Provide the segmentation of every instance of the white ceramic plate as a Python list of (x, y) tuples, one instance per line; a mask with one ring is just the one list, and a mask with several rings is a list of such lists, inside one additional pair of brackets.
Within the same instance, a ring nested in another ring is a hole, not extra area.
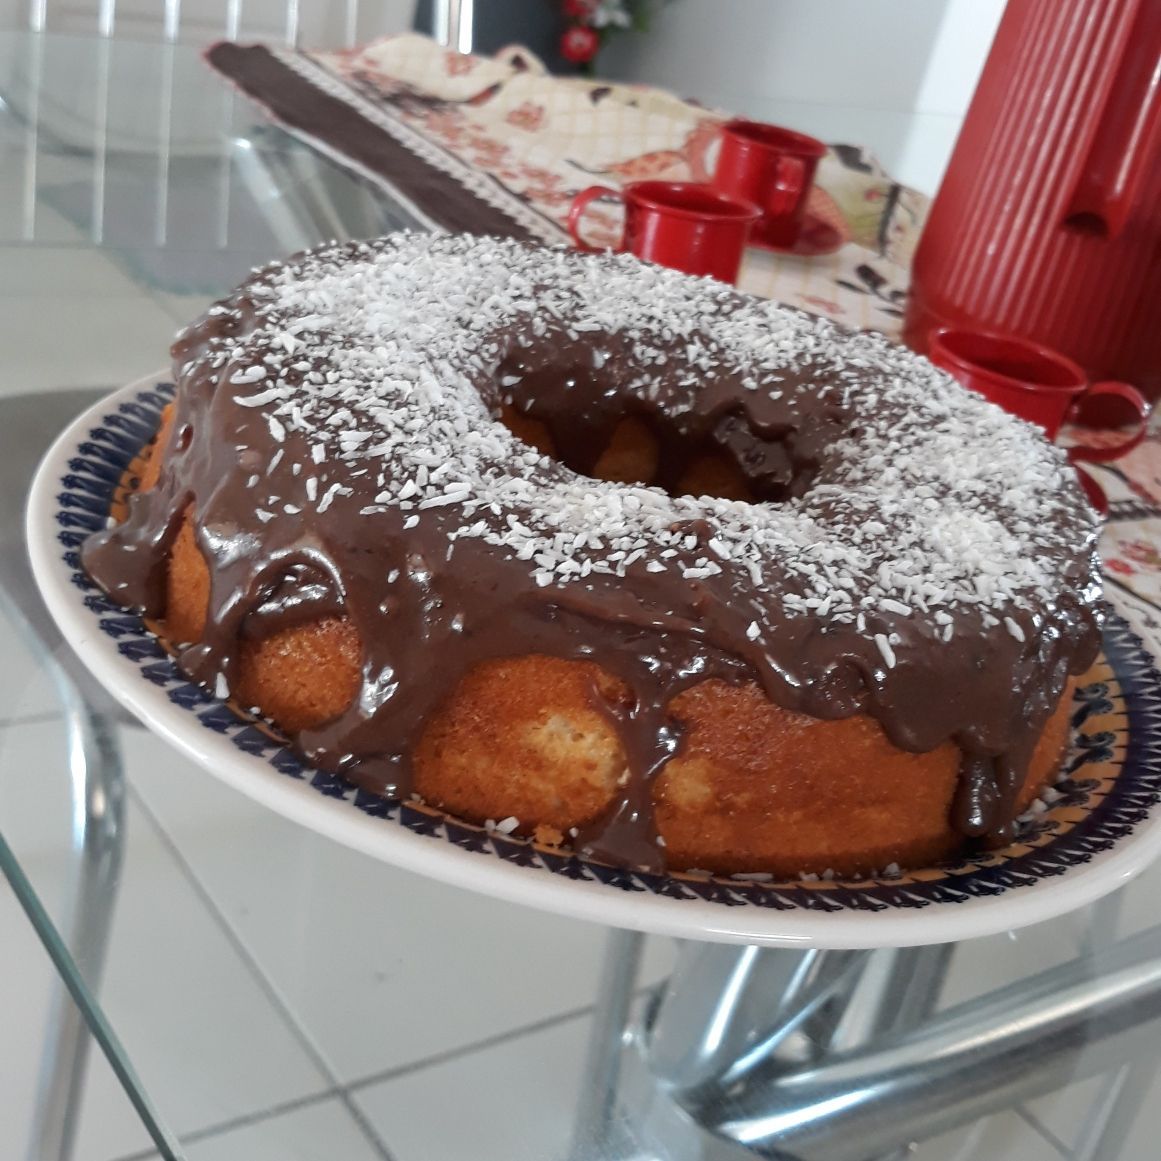
[(1009, 849), (879, 881), (760, 883), (684, 875), (646, 875), (595, 865), (414, 806), (389, 803), (356, 790), (337, 776), (307, 768), (275, 736), (188, 682), (138, 617), (109, 602), (80, 570), (77, 552), (86, 535), (104, 525), (114, 488), (153, 431), (172, 387), (157, 375), (121, 389), (78, 418), (48, 451), (33, 484), (26, 518), (33, 573), (63, 634), (101, 683), (144, 723), (225, 783), (305, 826), (389, 863), (482, 893), (588, 920), (688, 938), (803, 947), (901, 946), (966, 939), (1037, 922), (1090, 902), (1127, 882), (1161, 851), (1161, 679), (1149, 654), (1120, 617), (1110, 617), (1103, 656), (1077, 693), (1073, 752), (1054, 803)]

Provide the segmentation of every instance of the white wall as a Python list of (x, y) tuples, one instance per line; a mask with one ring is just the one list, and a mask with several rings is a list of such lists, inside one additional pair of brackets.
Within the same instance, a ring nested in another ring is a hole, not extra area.
[(937, 187), (1002, 12), (1005, 0), (674, 0), (661, 8), (648, 34), (621, 37), (602, 53), (599, 70), (605, 75), (657, 84), (721, 108), (781, 123), (832, 141), (871, 146), (894, 177), (931, 193)]

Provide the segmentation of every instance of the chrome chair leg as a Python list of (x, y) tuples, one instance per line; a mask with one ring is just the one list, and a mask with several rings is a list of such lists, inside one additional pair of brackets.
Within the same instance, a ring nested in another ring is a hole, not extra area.
[(91, 998), (105, 958), (122, 855), (124, 782), (114, 723), (132, 721), (88, 673), (64, 643), (39, 596), (28, 565), (21, 523), (24, 496), (42, 453), (65, 424), (104, 393), (98, 390), (75, 390), (0, 399), (0, 421), (8, 439), (0, 460), (0, 493), (17, 501), (0, 510), (0, 604), (12, 625), (27, 638), (53, 680), (64, 716), (71, 783), (74, 883), (63, 916), (48, 916), (7, 842), (0, 833), (0, 866), (55, 966), (63, 985), (54, 1002), (41, 1068), (32, 1159), (54, 1161), (69, 1157), (76, 1127), (91, 1032), (96, 1039), (166, 1161), (180, 1157), (180, 1149), (130, 1075), (119, 1043)]
[[(791, 1036), (864, 969), (871, 953), (864, 951), (802, 951), (726, 945), (686, 943), (663, 993), (646, 1040), (649, 1066), (659, 1083), (676, 1093), (714, 1092), (729, 1087), (777, 1058)], [(788, 1063), (797, 1062), (798, 1054), (792, 1050)]]
[(827, 1036), (809, 1025), (806, 1031), (818, 1043), (822, 1057), (862, 1048), (881, 1037), (916, 1028), (933, 1014), (937, 1006), (955, 948), (954, 943), (919, 947), (879, 950), (872, 952), (864, 970), (854, 979), (854, 986), (840, 999)]
[(1161, 1016), (1161, 925), (1089, 956), (1084, 956), (934, 1016), (920, 1026), (806, 1068), (760, 1078), (719, 1097), (718, 1104), (689, 1111), (712, 1132), (763, 1157), (804, 1161), (861, 1161), (890, 1152), (913, 1140), (933, 1136), (1085, 1077), (1100, 1074), (1151, 1048)]
[[(1098, 1161), (1121, 1156), (1125, 1140), (1157, 1076), (1159, 1066), (1147, 1058), (1126, 1063), (1104, 1079), (1099, 1093), (1094, 1100), (1072, 1154), (1074, 1161)], [(1096, 904), (1090, 905), (1087, 926), (1082, 936), (1082, 950), (1091, 953), (1115, 941), (1122, 914), (1125, 889), (1122, 888)]]
[[(124, 799), (123, 767), (112, 723), (88, 707), (63, 672), (57, 676), (64, 706), (73, 804), (73, 852), (75, 859), (75, 879), (66, 927), (71, 956), (88, 990), (96, 991), (106, 955), (117, 886), (123, 857)], [(62, 988), (54, 996), (42, 1063), (33, 1137), (35, 1161), (65, 1161), (72, 1156), (91, 1039), (81, 1011)]]
[(676, 1142), (676, 1150), (613, 1152), (618, 1159), (676, 1155), (684, 1159), (763, 1157), (785, 1161), (893, 1161), (906, 1156), (911, 1142), (939, 1135), (1091, 1075), (1114, 1074), (1073, 1154), (1080, 1161), (1096, 1161), (1117, 1154), (1154, 1077), (1149, 1058), (1161, 1017), (1161, 925), (1118, 943), (1093, 945), (1074, 960), (942, 1012), (935, 1013), (954, 945), (827, 957), (695, 944), (685, 945), (672, 979), (660, 989), (651, 1012), (632, 1032), (620, 1075), (636, 1088), (625, 1107), (647, 1131), (626, 1138)]
[[(841, 1008), (830, 1035), (825, 1041), (813, 1027), (804, 1031), (820, 1045), (822, 1058), (863, 1048), (880, 1038), (917, 1028), (936, 1011), (956, 945), (949, 943), (929, 946), (874, 951), (867, 967), (857, 978), (856, 986), (841, 1000)], [(906, 1161), (911, 1152), (910, 1141), (877, 1157), (873, 1161)]]

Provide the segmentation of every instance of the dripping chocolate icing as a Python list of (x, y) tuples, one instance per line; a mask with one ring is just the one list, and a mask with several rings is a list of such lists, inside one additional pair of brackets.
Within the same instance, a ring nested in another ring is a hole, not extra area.
[[(952, 739), (964, 754), (952, 823), (970, 838), (1002, 837), (1033, 748), (1070, 674), (1084, 671), (1096, 653), (1099, 626), (1094, 521), (1055, 453), (1004, 418), (1003, 439), (1024, 440), (1058, 494), (1027, 513), (1016, 490), (972, 497), (965, 519), (1004, 519), (1023, 536), (1052, 585), (1005, 606), (951, 600), (953, 633), (921, 596), (836, 617), (825, 591), (771, 553), (757, 585), (752, 572), (716, 555), (724, 521), (744, 522), (747, 508), (678, 500), (664, 542), (609, 570), (543, 578), (533, 560), (496, 541), (541, 517), (535, 501), (462, 503), (422, 505), (383, 494), (406, 474), (395, 451), (377, 461), (365, 447), (407, 415), (407, 385), (382, 393), (391, 414), (359, 413), (350, 443), (318, 456), (324, 421), (296, 416), (294, 399), (330, 390), (336, 360), (350, 374), (353, 323), (328, 320), (325, 293), (305, 338), (275, 292), (301, 276), (323, 280), (369, 262), (419, 265), (464, 260), (481, 270), (508, 263), (525, 277), (496, 321), (472, 314), (499, 276), (478, 292), (449, 280), (432, 313), (449, 326), (449, 296), (465, 293), (457, 317), (473, 337), (450, 354), (408, 315), (409, 339), (433, 344), (421, 364), (469, 398), (465, 408), (518, 462), (491, 462), (486, 445), (480, 472), (568, 490), (590, 472), (627, 415), (644, 425), (658, 445), (657, 486), (673, 492), (693, 459), (710, 454), (730, 464), (758, 505), (805, 504), (820, 527), (867, 520), (835, 482), (876, 423), (909, 431), (959, 408), (976, 415), (928, 366), (882, 342), (788, 315), (722, 287), (630, 266), (624, 258), (578, 258), (509, 243), (405, 236), (328, 248), (259, 273), (182, 334), (173, 347), (176, 414), (157, 487), (131, 497), (126, 522), (90, 537), (83, 551), (84, 566), (113, 598), (157, 618), (164, 615), (164, 567), (183, 513), (191, 507), (198, 544), (212, 567), (209, 607), (203, 639), (179, 648), (178, 665), (209, 688), (234, 679), (239, 642), (331, 614), (349, 617), (363, 645), (361, 690), (344, 714), (294, 739), (304, 757), (376, 793), (406, 795), (410, 750), (437, 706), (471, 668), (488, 659), (529, 654), (593, 661), (630, 690), (625, 706), (600, 705), (621, 736), (630, 769), (624, 797), (577, 838), (577, 847), (599, 858), (642, 867), (662, 864), (652, 825), (650, 781), (682, 742), (665, 709), (676, 694), (703, 680), (757, 681), (774, 703), (826, 720), (868, 712), (901, 749), (922, 753)], [(569, 279), (595, 276), (665, 297), (699, 314), (682, 326), (593, 325)], [(759, 352), (749, 361), (717, 335), (754, 315), (788, 327), (792, 347), (772, 353), (755, 324), (743, 336)], [(891, 544), (911, 545), (907, 495), (882, 505), (884, 558), (867, 557), (866, 575), (890, 566)], [(494, 423), (505, 408), (544, 424), (556, 458), (536, 457)], [(912, 413), (916, 397), (891, 386), (901, 370), (953, 399), (925, 421)], [(346, 409), (341, 376), (328, 416)], [(961, 502), (945, 482), (933, 503)]]

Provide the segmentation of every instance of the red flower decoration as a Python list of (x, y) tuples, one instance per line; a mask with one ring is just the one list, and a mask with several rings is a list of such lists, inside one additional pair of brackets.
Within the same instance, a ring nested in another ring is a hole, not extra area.
[(1118, 559), (1109, 559), (1104, 562), (1105, 568), (1123, 575), (1130, 576), (1135, 575), (1137, 570), (1130, 565)]
[(591, 61), (598, 51), (600, 44), (599, 35), (591, 28), (577, 25), (570, 28), (563, 34), (560, 44), (560, 50), (563, 57), (570, 62), (581, 64)]
[(596, 6), (596, 0), (564, 0), (563, 10), (566, 16), (576, 20), (584, 21), (591, 16)]
[(545, 108), (530, 101), (526, 101), (506, 115), (505, 120), (509, 123), (521, 128), (531, 131), (539, 129), (545, 118)]

